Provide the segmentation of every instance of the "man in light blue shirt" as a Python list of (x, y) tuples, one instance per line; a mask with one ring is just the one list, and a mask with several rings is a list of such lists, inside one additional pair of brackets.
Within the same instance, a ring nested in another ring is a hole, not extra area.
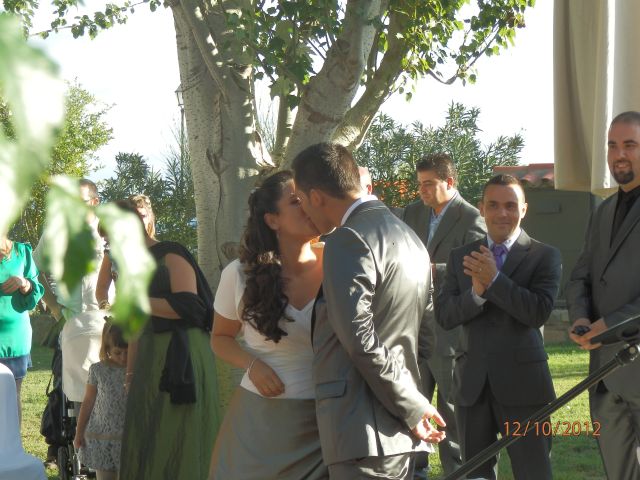
[[(485, 237), (485, 224), (478, 210), (463, 199), (457, 189), (457, 174), (454, 162), (445, 152), (426, 156), (417, 163), (416, 170), (420, 198), (406, 207), (401, 218), (415, 231), (427, 249), (430, 257), (434, 291), (434, 296), (438, 294), (451, 250), (481, 238)], [(440, 458), (445, 474), (449, 474), (461, 465), (461, 459), (453, 405), (448, 401), (452, 384), (453, 364), (459, 343), (460, 328), (448, 332), (436, 325), (432, 315), (426, 315), (422, 323), (419, 348), (421, 376), (424, 391), (427, 398), (432, 398), (437, 383), (438, 388), (437, 405), (447, 424), (447, 438), (439, 444)], [(425, 467), (421, 463), (419, 458), (418, 467)]]

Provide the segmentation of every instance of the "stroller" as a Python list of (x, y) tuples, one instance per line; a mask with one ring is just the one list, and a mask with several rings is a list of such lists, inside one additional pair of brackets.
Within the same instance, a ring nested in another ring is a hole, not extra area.
[[(89, 478), (95, 478), (95, 473), (90, 471), (80, 463), (77, 453), (73, 445), (76, 429), (77, 420), (73, 401), (69, 400), (65, 394), (62, 387), (63, 370), (62, 359), (62, 349), (56, 344), (52, 361), (52, 375), (47, 390), (48, 401), (43, 414), (41, 424), (41, 434), (45, 437), (45, 441), (50, 445), (50, 452), (56, 459), (59, 471), (60, 480), (85, 480)], [(86, 347), (87, 339), (91, 338), (94, 344), (99, 345), (100, 336), (90, 332), (82, 340), (79, 336), (75, 337)], [(75, 349), (73, 343), (66, 348)]]
[(42, 416), (40, 432), (49, 446), (49, 451), (56, 459), (61, 480), (86, 480), (88, 476), (81, 473), (81, 466), (73, 445), (73, 440), (75, 435), (76, 421), (73, 402), (69, 401), (62, 390), (62, 354), (60, 349), (57, 345), (54, 351), (51, 367), (52, 373), (46, 392), (48, 399)]
[(89, 478), (87, 469), (82, 467), (79, 459), (73, 445), (76, 428), (76, 420), (73, 402), (68, 400), (62, 391), (62, 398), (60, 415), (62, 430), (62, 436), (66, 442), (62, 445), (58, 445), (57, 460), (60, 480), (85, 480)]

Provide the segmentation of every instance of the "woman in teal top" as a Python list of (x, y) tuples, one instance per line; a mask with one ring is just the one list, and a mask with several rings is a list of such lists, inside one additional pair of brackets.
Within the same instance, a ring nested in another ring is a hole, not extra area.
[(43, 287), (38, 281), (38, 271), (32, 258), (32, 250), (29, 245), (11, 241), (5, 236), (0, 236), (0, 363), (4, 364), (11, 370), (15, 377), (18, 399), (19, 412), (21, 412), (20, 404), (20, 387), (30, 361), (30, 354), (32, 333), (29, 315), (29, 311), (35, 308), (44, 291)]

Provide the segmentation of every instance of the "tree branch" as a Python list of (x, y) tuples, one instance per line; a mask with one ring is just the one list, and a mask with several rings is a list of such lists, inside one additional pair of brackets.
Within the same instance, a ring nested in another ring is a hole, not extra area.
[(251, 65), (244, 65), (237, 59), (236, 55), (243, 50), (227, 23), (225, 15), (226, 2), (219, 2), (212, 6), (201, 0), (183, 0), (171, 6), (175, 15), (180, 16), (185, 23), (190, 27), (195, 41), (200, 51), (205, 64), (212, 78), (216, 82), (225, 102), (228, 102), (226, 83), (232, 79), (238, 88), (248, 90), (246, 83), (251, 74)]
[[(125, 24), (128, 18), (126, 12), (133, 12), (134, 8), (140, 5), (149, 4), (149, 0), (142, 0), (132, 4), (128, 2), (121, 6), (114, 5), (110, 4), (106, 6), (105, 12), (93, 12), (93, 19), (87, 15), (80, 16), (80, 22), (76, 22), (71, 24), (66, 24), (65, 16), (67, 12), (67, 6), (60, 12), (61, 6), (53, 14), (58, 16), (51, 22), (52, 28), (33, 33), (28, 34), (29, 37), (39, 36), (46, 39), (51, 33), (57, 33), (62, 30), (70, 29), (74, 30), (82, 27), (83, 31), (79, 36), (83, 34), (85, 28), (89, 28), (91, 36), (95, 36), (99, 30), (103, 30), (109, 28), (115, 24)], [(155, 6), (152, 11), (156, 8)]]
[(380, 0), (365, 1), (349, 0), (346, 5), (342, 31), (336, 40), (328, 50), (326, 60), (317, 75), (313, 77), (301, 93), (301, 98), (284, 162), (289, 163), (295, 154), (310, 144), (330, 140), (336, 128), (349, 108), (358, 89), (366, 63), (367, 56), (373, 44), (375, 28), (370, 20), (380, 15)]
[(276, 127), (276, 134), (273, 151), (273, 155), (276, 165), (280, 165), (284, 157), (289, 139), (291, 135), (292, 127), (292, 113), (285, 94), (279, 97), (279, 103)]
[[(352, 150), (358, 147), (380, 107), (393, 91), (393, 87), (402, 71), (402, 62), (408, 53), (410, 48), (405, 38), (396, 34), (404, 31), (409, 20), (406, 14), (394, 10), (390, 14), (389, 20), (388, 47), (377, 70), (367, 83), (365, 91), (356, 104), (346, 112), (345, 117), (336, 130), (333, 140), (346, 145)], [(374, 44), (371, 48), (377, 48)]]

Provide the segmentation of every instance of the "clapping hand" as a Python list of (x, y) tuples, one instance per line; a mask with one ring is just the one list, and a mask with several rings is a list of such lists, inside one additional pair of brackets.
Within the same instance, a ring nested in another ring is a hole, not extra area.
[(472, 278), (472, 284), (474, 292), (478, 295), (482, 295), (494, 279), (497, 273), (497, 268), (493, 254), (485, 245), (480, 245), (480, 251), (471, 252), (469, 256), (464, 256), (463, 261), (464, 273)]
[(23, 294), (28, 293), (31, 288), (31, 284), (28, 280), (23, 277), (17, 276), (12, 276), (7, 279), (0, 287), (5, 294), (11, 294), (19, 290)]
[(446, 427), (446, 424), (441, 416), (432, 404), (430, 405), (417, 426), (412, 429), (413, 434), (420, 439), (429, 443), (439, 443), (446, 437), (446, 433), (442, 430), (438, 430), (435, 426), (431, 424), (430, 419), (433, 419), (438, 426), (442, 427)]

